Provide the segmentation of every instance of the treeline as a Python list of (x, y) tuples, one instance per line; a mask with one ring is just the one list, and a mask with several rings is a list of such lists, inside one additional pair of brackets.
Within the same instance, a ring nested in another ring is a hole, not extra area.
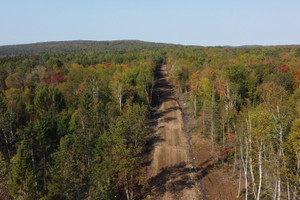
[(0, 199), (22, 198), (27, 199), (136, 199), (141, 195), (140, 191), (145, 184), (145, 178), (141, 169), (142, 155), (145, 148), (145, 144), (149, 139), (149, 133), (145, 123), (149, 115), (149, 109), (151, 105), (154, 82), (154, 70), (165, 61), (165, 54), (162, 50), (152, 51), (147, 49), (139, 51), (129, 50), (121, 52), (117, 51), (110, 51), (102, 54), (96, 52), (80, 53), (34, 54), (36, 55), (6, 57), (0, 58), (0, 178)]
[[(300, 80), (300, 49), (295, 47), (217, 48), (190, 48), (184, 47), (171, 49), (168, 53), (168, 58), (167, 62), (171, 81), (179, 94), (184, 93), (189, 97), (189, 101), (194, 110), (194, 116), (198, 119), (201, 132), (210, 138), (212, 142), (221, 145), (221, 151), (212, 148), (218, 155), (218, 163), (227, 162), (233, 166), (233, 170), (238, 170), (240, 177), (240, 184), (239, 195), (247, 199), (299, 199), (300, 169), (300, 90), (299, 86)], [(241, 191), (241, 187), (246, 189)]]
[(26, 55), (48, 53), (46, 54), (61, 53), (73, 53), (90, 52), (103, 53), (109, 51), (134, 51), (148, 49), (159, 49), (167, 47), (176, 46), (172, 44), (159, 43), (147, 42), (135, 40), (130, 40), (108, 41), (90, 41), (80, 40), (78, 41), (48, 42), (28, 44), (22, 45), (14, 45), (0, 46), (0, 57), (7, 56)]

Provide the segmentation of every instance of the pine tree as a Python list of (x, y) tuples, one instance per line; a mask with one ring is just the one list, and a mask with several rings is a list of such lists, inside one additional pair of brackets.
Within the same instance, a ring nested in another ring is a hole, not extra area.
[(24, 140), (19, 144), (17, 153), (15, 157), (11, 160), (11, 164), (12, 168), (11, 169), (9, 185), (10, 193), (13, 197), (18, 198), (20, 197), (26, 199), (37, 199), (41, 197), (38, 191), (39, 187), (37, 177), (35, 170), (33, 158), (31, 146), (30, 141), (26, 140)]
[(1, 190), (0, 196), (0, 198), (2, 194), (3, 195), (8, 196), (9, 192), (8, 187), (8, 179), (9, 181), (8, 172), (9, 172), (8, 163), (3, 156), (1, 152), (0, 153), (0, 192)]

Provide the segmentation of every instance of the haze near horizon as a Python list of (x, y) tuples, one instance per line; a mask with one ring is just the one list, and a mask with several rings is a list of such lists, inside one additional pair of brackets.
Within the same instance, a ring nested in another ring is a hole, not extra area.
[(110, 1), (84, 1), (78, 0), (72, 1), (68, 0), (45, 2), (35, 0), (21, 1), (14, 0), (10, 1), (4, 0), (0, 8), (1, 27), (0, 38), (0, 45), (22, 44), (39, 42), (73, 40), (95, 40), (99, 41), (108, 40), (138, 40), (189, 45), (216, 46), (230, 45), (234, 46), (247, 45), (277, 45), (300, 44), (300, 27), (299, 23), (300, 13), (300, 2), (295, 0), (261, 0), (244, 1), (232, 0), (225, 1), (217, 0), (208, 1), (200, 0), (173, 1), (163, 0), (141, 1), (137, 0), (125, 1), (118, 0)]

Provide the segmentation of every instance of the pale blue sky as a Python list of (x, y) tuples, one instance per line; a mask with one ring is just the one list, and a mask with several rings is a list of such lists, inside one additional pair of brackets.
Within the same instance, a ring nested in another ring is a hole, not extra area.
[(111, 40), (134, 39), (148, 41), (209, 46), (228, 45), (269, 45), (292, 44), (300, 44), (300, 0), (0, 0), (0, 45), (17, 44), (51, 41), (72, 40)]

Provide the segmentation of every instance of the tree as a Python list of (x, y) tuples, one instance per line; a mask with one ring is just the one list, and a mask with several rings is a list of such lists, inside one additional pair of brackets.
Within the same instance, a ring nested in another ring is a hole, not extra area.
[(48, 190), (49, 178), (49, 166), (51, 162), (50, 154), (56, 150), (58, 141), (60, 140), (60, 137), (64, 136), (66, 130), (61, 127), (66, 127), (65, 122), (68, 120), (63, 114), (58, 116), (63, 106), (63, 101), (57, 89), (53, 87), (48, 88), (44, 83), (37, 88), (34, 100), (34, 112), (30, 111), (30, 120), (24, 128), (18, 130), (18, 135), (21, 140), (21, 145), (18, 145), (18, 149), (16, 158), (13, 162), (12, 172), (10, 177), (11, 181), (10, 187), (15, 197), (20, 196), (29, 199), (33, 199), (40, 198), (46, 194)]
[(32, 150), (29, 138), (23, 139), (18, 148), (18, 150), (16, 156), (12, 159), (11, 164), (12, 167), (10, 175), (10, 179), (9, 184), (10, 192), (13, 196), (13, 197), (17, 198), (21, 197), (27, 199), (36, 199), (41, 197), (39, 193), (38, 192), (38, 186), (39, 188), (37, 177), (35, 173), (36, 168), (35, 167), (34, 155), (32, 154)]
[(84, 199), (88, 197), (89, 179), (90, 170), (87, 164), (87, 157), (89, 149), (86, 148), (86, 143), (84, 142), (86, 139), (83, 134), (77, 133), (67, 135), (61, 140), (59, 150), (52, 155), (52, 157), (54, 160), (54, 165), (51, 169), (51, 183), (49, 187), (49, 191), (48, 196), (49, 199)]
[(300, 119), (298, 118), (296, 119), (295, 119), (292, 125), (291, 131), (287, 140), (286, 147), (287, 156), (286, 163), (287, 170), (288, 176), (288, 181), (289, 179), (291, 185), (291, 189), (293, 193), (293, 198), (291, 199), (296, 199), (299, 195), (300, 175), (300, 145), (299, 147), (300, 141)]
[(7, 71), (4, 69), (4, 66), (0, 65), (0, 91), (5, 90), (3, 89), (7, 89), (6, 88), (5, 80), (8, 75)]
[(282, 172), (282, 168), (285, 162), (285, 156), (283, 147), (283, 143), (285, 138), (287, 134), (287, 120), (290, 115), (290, 111), (287, 100), (287, 91), (283, 88), (279, 86), (272, 82), (266, 83), (260, 85), (257, 89), (261, 99), (266, 105), (270, 112), (273, 119), (273, 130), (275, 134), (274, 136), (275, 140), (274, 143), (279, 146), (276, 150), (278, 155), (278, 159), (276, 163), (277, 165), (277, 190), (277, 194), (275, 194), (278, 200), (281, 198)]
[(122, 107), (123, 96), (130, 90), (130, 81), (128, 75), (126, 74), (126, 70), (118, 69), (114, 72), (114, 73), (110, 82), (110, 88), (114, 97), (117, 99), (119, 105), (119, 109), (121, 113)]
[[(146, 106), (142, 106), (137, 104), (130, 104), (128, 100), (127, 103), (123, 110), (123, 114), (109, 127), (109, 131), (100, 136), (95, 150), (95, 158), (93, 168), (94, 173), (92, 177), (93, 183), (93, 198), (106, 199), (104, 198), (115, 199), (119, 196), (121, 196), (125, 193), (127, 199), (131, 200), (135, 198), (137, 188), (143, 183), (143, 179), (139, 169), (140, 165), (140, 160), (139, 155), (142, 151), (147, 138), (147, 131), (144, 127), (144, 122), (146, 114)], [(113, 187), (115, 194), (111, 193)]]
[(9, 76), (5, 79), (5, 83), (8, 88), (22, 88), (24, 85), (24, 75), (18, 72), (16, 73), (15, 73)]
[(21, 90), (16, 88), (10, 88), (4, 92), (5, 97), (2, 101), (2, 107), (1, 111), (3, 111), (2, 114), (1, 121), (3, 122), (2, 127), (2, 136), (5, 142), (5, 144), (7, 148), (7, 155), (9, 159), (10, 159), (15, 151), (13, 145), (17, 140), (16, 132), (18, 128), (19, 127), (23, 125), (24, 125), (27, 115), (25, 111), (24, 105), (22, 101), (21, 94)]
[(247, 70), (244, 66), (240, 65), (229, 65), (224, 67), (225, 74), (227, 78), (228, 78), (232, 85), (232, 88), (236, 88), (238, 93), (239, 94), (240, 94), (242, 98), (248, 97), (247, 96), (247, 74)]
[[(260, 105), (262, 106), (257, 107), (255, 111), (249, 114), (249, 119), (247, 120), (248, 124), (248, 129), (249, 133), (248, 137), (249, 149), (250, 156), (249, 163), (252, 181), (253, 187), (254, 187), (253, 192), (257, 200), (261, 199), (260, 198), (262, 185), (263, 179), (262, 181), (263, 175), (263, 154), (269, 154), (267, 147), (270, 147), (270, 140), (271, 134), (270, 136), (271, 128), (271, 118), (270, 114), (264, 107), (264, 105)], [(253, 165), (257, 166), (255, 172), (259, 171), (258, 172), (258, 178), (259, 176), (258, 184), (258, 188), (256, 188), (256, 181), (253, 174)]]
[(153, 88), (154, 86), (154, 82), (153, 71), (152, 66), (148, 63), (144, 63), (139, 66), (138, 69), (138, 73), (136, 79), (136, 81), (138, 93), (139, 98), (143, 100), (144, 99), (146, 98), (146, 102), (150, 105), (151, 104)]
[(51, 119), (55, 119), (54, 116), (60, 112), (61, 112), (65, 105), (64, 100), (61, 93), (57, 88), (52, 85), (48, 87), (46, 84), (42, 83), (36, 88), (36, 94), (34, 100), (34, 104), (35, 108), (37, 111), (37, 115), (41, 118), (47, 117), (47, 115), (51, 115), (49, 116), (53, 118)]
[(2, 194), (0, 194), (1, 195), (3, 195), (8, 196), (9, 192), (8, 187), (8, 180), (9, 182), (8, 174), (9, 170), (7, 161), (3, 156), (1, 152), (0, 153), (0, 190)]
[(192, 97), (194, 102), (194, 116), (196, 116), (197, 110), (198, 95), (198, 91), (200, 75), (200, 71), (197, 71), (193, 73), (191, 77), (190, 85), (192, 93), (190, 94), (194, 97)]

